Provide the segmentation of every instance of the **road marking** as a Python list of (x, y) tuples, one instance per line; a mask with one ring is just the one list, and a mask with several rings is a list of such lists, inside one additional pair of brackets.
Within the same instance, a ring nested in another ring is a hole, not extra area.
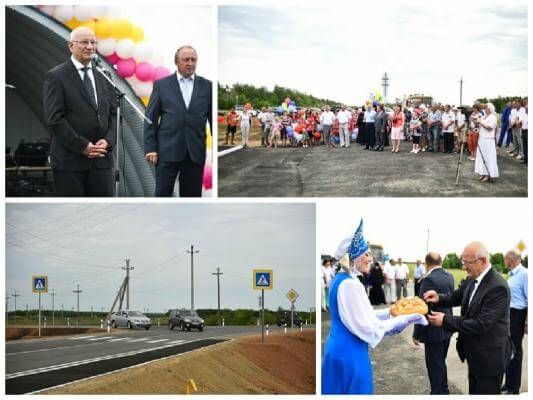
[(75, 337), (67, 338), (70, 340), (79, 340), (93, 338), (97, 336), (93, 335), (90, 335), (92, 336), (87, 336)]
[(115, 338), (107, 340), (107, 342), (111, 342), (120, 341), (128, 340), (130, 338), (126, 337), (122, 337), (124, 338)]
[[(5, 379), (7, 380), (25, 376), (39, 374), (45, 372), (53, 371), (63, 369), (92, 363), (117, 358), (125, 357), (133, 355), (140, 354), (152, 351), (163, 349), (170, 347), (173, 347), (177, 344), (166, 344), (161, 346), (138, 350), (115, 354), (77, 361), (45, 367), (10, 374), (6, 374)], [(200, 339), (189, 341), (193, 342), (204, 339)]]
[(169, 339), (160, 339), (156, 340), (148, 341), (145, 343), (156, 343), (171, 340)]
[(185, 340), (178, 340), (174, 341), (168, 343), (170, 344), (179, 344), (185, 342)]
[(130, 340), (126, 343), (131, 343), (143, 341), (150, 339), (148, 338), (141, 338), (137, 339)]
[(105, 336), (101, 337), (98, 337), (90, 339), (87, 340), (91, 341), (95, 341), (100, 340), (111, 339), (115, 337), (113, 336)]

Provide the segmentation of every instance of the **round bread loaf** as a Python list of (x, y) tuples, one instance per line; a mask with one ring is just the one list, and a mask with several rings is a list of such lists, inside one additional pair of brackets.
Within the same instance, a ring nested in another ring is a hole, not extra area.
[(423, 300), (418, 297), (408, 297), (406, 298), (402, 298), (395, 302), (395, 304), (391, 306), (390, 310), (390, 314), (393, 316), (403, 315), (418, 314), (426, 315), (428, 312), (428, 306)]

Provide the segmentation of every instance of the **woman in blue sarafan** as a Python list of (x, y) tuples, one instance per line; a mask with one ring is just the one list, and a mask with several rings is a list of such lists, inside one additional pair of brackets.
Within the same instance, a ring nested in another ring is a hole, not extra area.
[(388, 308), (377, 311), (373, 310), (364, 287), (358, 278), (362, 273), (367, 273), (372, 262), (372, 257), (367, 243), (363, 236), (363, 222), (362, 220), (354, 235), (346, 238), (341, 242), (335, 255), (337, 260), (344, 260), (348, 257), (348, 262), (341, 263), (341, 268), (330, 284), (329, 301), (331, 320), (330, 331), (327, 340), (322, 365), (322, 394), (373, 394), (372, 369), (369, 354), (368, 346), (374, 347), (381, 341), (384, 336), (397, 334), (404, 330), (410, 323), (427, 325), (427, 321), (422, 314), (406, 315), (391, 317)]

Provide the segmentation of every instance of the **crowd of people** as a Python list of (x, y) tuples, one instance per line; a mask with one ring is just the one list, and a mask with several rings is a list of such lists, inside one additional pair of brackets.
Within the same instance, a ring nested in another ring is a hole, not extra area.
[(468, 159), (475, 162), (475, 172), (480, 175), (479, 180), (486, 182), (499, 176), (496, 147), (512, 145), (507, 154), (527, 164), (528, 104), (526, 99), (508, 103), (502, 113), (500, 123), (493, 104), (475, 104), (471, 107), (457, 107), (448, 105), (434, 104), (429, 107), (423, 104), (406, 107), (398, 104), (391, 110), (381, 104), (364, 106), (353, 110), (343, 106), (333, 109), (326, 105), (322, 110), (314, 109), (279, 113), (275, 110), (264, 108), (254, 117), (251, 109), (245, 109), (238, 113), (233, 108), (225, 117), (227, 129), (225, 144), (234, 144), (234, 138), (239, 125), (242, 133), (242, 144), (244, 148), (249, 146), (250, 129), (255, 117), (260, 129), (261, 146), (273, 148), (282, 147), (301, 147), (306, 148), (323, 145), (329, 148), (347, 148), (355, 143), (370, 151), (382, 151), (390, 145), (392, 153), (399, 153), (402, 140), (413, 143), (410, 153), (429, 152), (455, 153), (469, 152)]
[[(414, 346), (420, 347), (423, 342), (426, 367), (431, 394), (449, 394), (447, 367), (446, 363), (451, 337), (457, 332), (457, 352), (461, 362), (467, 361), (469, 394), (518, 394), (521, 386), (522, 364), (522, 340), (527, 331), (527, 304), (528, 300), (527, 269), (522, 265), (520, 253), (514, 250), (507, 251), (504, 261), (509, 271), (509, 280), (504, 279), (490, 264), (490, 253), (481, 242), (473, 242), (466, 246), (461, 256), (461, 262), (468, 275), (455, 289), (454, 276), (443, 269), (441, 255), (433, 252), (427, 253), (424, 264), (418, 259), (412, 274), (414, 292), (428, 304), (430, 312), (422, 319), (419, 314), (391, 317), (388, 308), (373, 309), (372, 305), (389, 304), (407, 295), (406, 287), (410, 279), (409, 270), (400, 258), (394, 260), (386, 258), (384, 263), (374, 262), (361, 233), (356, 231), (355, 237), (360, 241), (359, 245), (349, 238), (341, 242), (334, 258), (324, 260), (322, 267), (323, 311), (330, 313), (331, 325), (323, 361), (322, 389), (324, 394), (373, 394), (372, 369), (368, 354), (368, 346), (374, 347), (386, 336), (400, 333), (410, 324), (414, 324), (412, 340)], [(454, 315), (451, 308), (460, 306), (460, 315)], [(346, 257), (348, 253), (349, 263), (336, 263)]]

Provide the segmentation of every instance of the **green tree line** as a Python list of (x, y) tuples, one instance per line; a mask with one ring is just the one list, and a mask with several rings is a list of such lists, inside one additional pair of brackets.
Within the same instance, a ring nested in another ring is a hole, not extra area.
[[(490, 263), (498, 272), (502, 273), (506, 273), (510, 272), (504, 263), (504, 257), (503, 253), (494, 253), (490, 255)], [(443, 263), (443, 268), (448, 269), (461, 269), (462, 265), (459, 256), (455, 253), (450, 253), (445, 256)], [(526, 255), (522, 260), (522, 265), (527, 268), (528, 266), (528, 256)]]
[(244, 84), (236, 84), (232, 86), (222, 85), (218, 83), (218, 106), (219, 110), (228, 110), (237, 104), (241, 105), (249, 103), (256, 109), (260, 109), (263, 107), (277, 107), (288, 97), (295, 102), (296, 106), (309, 108), (310, 107), (321, 107), (326, 104), (333, 106), (340, 106), (341, 103), (328, 99), (323, 99), (292, 89), (276, 85), (271, 92), (265, 87), (256, 87), (252, 85)]
[(485, 104), (490, 102), (494, 105), (497, 113), (502, 113), (507, 103), (514, 100), (523, 100), (528, 98), (526, 97), (521, 97), (517, 96), (511, 97), (504, 97), (498, 96), (497, 98), (493, 98), (489, 99), (485, 98), (480, 98), (475, 101), (478, 103), (483, 103)]

